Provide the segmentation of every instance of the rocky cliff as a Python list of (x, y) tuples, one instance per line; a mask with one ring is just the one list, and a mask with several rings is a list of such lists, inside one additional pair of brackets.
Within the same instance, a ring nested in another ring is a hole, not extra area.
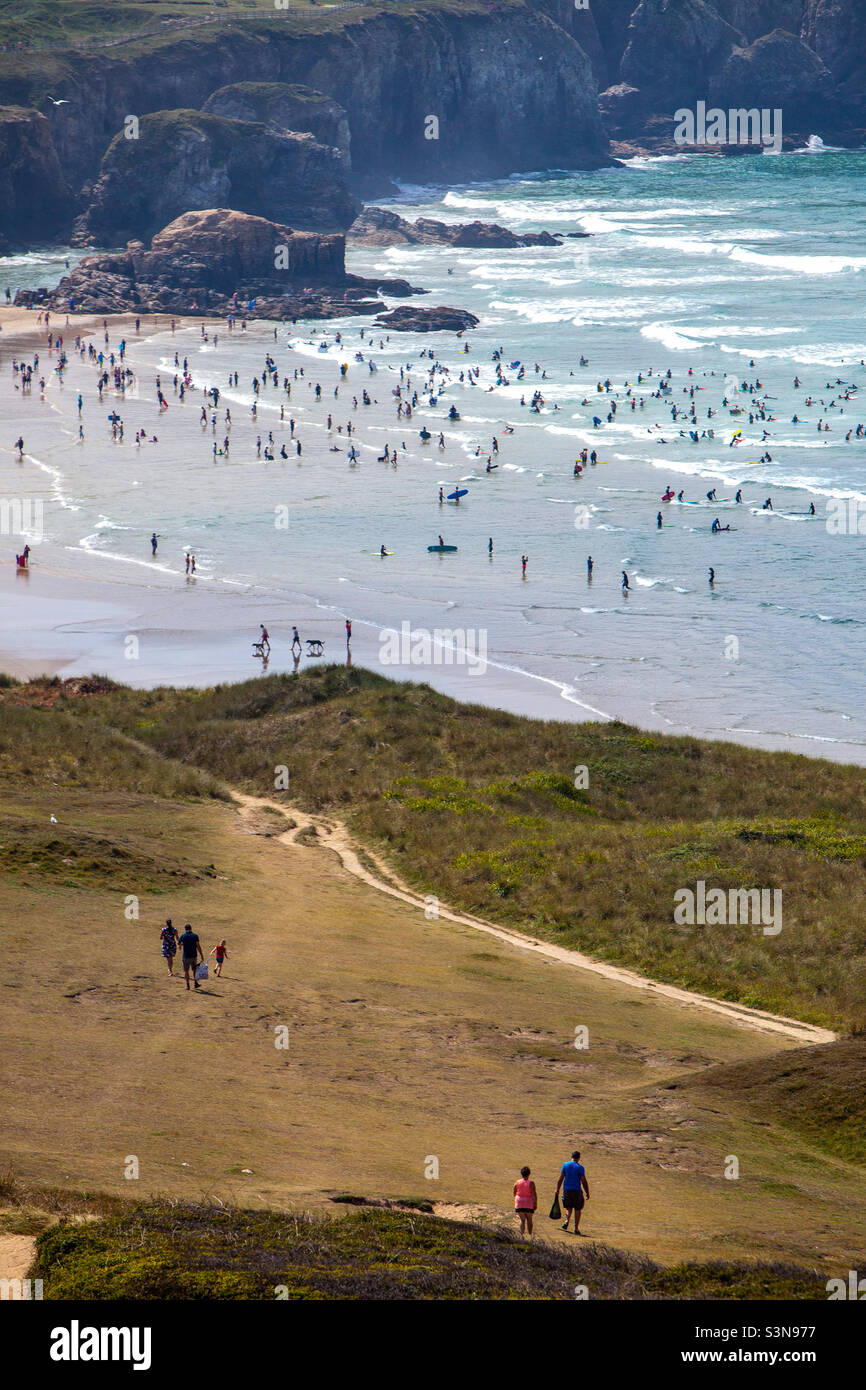
[(53, 291), (19, 291), (18, 302), (27, 303), (34, 299), (64, 311), (119, 312), (245, 312), (253, 299), (257, 318), (338, 317), (352, 312), (377, 313), (386, 307), (377, 296), (380, 289), (400, 298), (420, 292), (403, 281), (367, 280), (344, 271), (345, 237), (304, 231), (229, 209), (218, 208), (185, 213), (152, 237), (149, 249), (141, 240), (130, 240), (124, 252), (85, 258)]
[(320, 143), (338, 149), (345, 167), (351, 167), (351, 136), (347, 113), (336, 101), (302, 84), (244, 82), (221, 87), (207, 98), (202, 107), (202, 111), (246, 122), (257, 122), (279, 131), (309, 133)]
[[(47, 225), (60, 236), (83, 207), (80, 190), (101, 179), (100, 162), (128, 117), (188, 108), (267, 129), (270, 137), (299, 127), (351, 160), (354, 187), (380, 188), (386, 178), (435, 183), (497, 176), (535, 168), (597, 168), (610, 160), (609, 136), (655, 146), (672, 139), (674, 110), (704, 100), (723, 106), (783, 104), (783, 127), (791, 138), (815, 133), (855, 146), (866, 136), (866, 0), (594, 0), (583, 10), (570, 0), (417, 0), (409, 7), (370, 3), (359, 9), (260, 11), (97, 51), (0, 54), (0, 103), (40, 110), (50, 123), (52, 145), (46, 146), (43, 128), (33, 119), (33, 158), (46, 175), (30, 219), (20, 213), (34, 185), (27, 159), (5, 159), (4, 197), (0, 201), (0, 235), (34, 240)], [(233, 181), (226, 194), (216, 164), (192, 178), (237, 205)], [(97, 188), (92, 225), (112, 215), (108, 203)], [(58, 194), (68, 188), (72, 196), (58, 212)], [(196, 153), (188, 148), (179, 165), (186, 170)], [(297, 212), (279, 211), (289, 222), (299, 223)], [(250, 196), (243, 206), (262, 207)]]
[(223, 206), (283, 221), (296, 228), (333, 231), (346, 229), (360, 209), (348, 192), (344, 162), (338, 151), (315, 141), (312, 136), (190, 110), (158, 112), (141, 118), (129, 139), (125, 130), (115, 137), (102, 160), (99, 177), (87, 194), (87, 206), (76, 227), (77, 244), (115, 245), (131, 238), (147, 238), (185, 211)]
[[(417, 181), (499, 176), (540, 167), (596, 167), (609, 162), (608, 143), (597, 111), (597, 89), (589, 60), (580, 45), (544, 13), (531, 10), (519, 0), (503, 0), (489, 7), (478, 0), (436, 2), (427, 13), (422, 3), (409, 11), (368, 8), (319, 15), (290, 12), (167, 35), (149, 43), (71, 55), (0, 54), (0, 100), (42, 107), (50, 120), (55, 147), (73, 190), (96, 178), (101, 158), (128, 116), (182, 108), (201, 109), (220, 89), (245, 83), (307, 85), (347, 111), (354, 171)], [(46, 102), (45, 90), (67, 103), (58, 107)]]
[(52, 237), (68, 218), (69, 194), (52, 140), (49, 121), (36, 110), (17, 107), (0, 108), (0, 250), (22, 242), (43, 240)]
[(600, 107), (607, 131), (614, 139), (629, 139), (650, 148), (667, 148), (671, 142), (674, 111), (702, 101), (724, 108), (780, 108), (787, 145), (796, 145), (813, 133), (857, 147), (866, 135), (866, 3), (862, 0), (638, 0), (624, 0), (632, 9), (623, 35), (623, 0), (592, 0), (595, 21), (606, 56), (609, 87), (600, 94)]

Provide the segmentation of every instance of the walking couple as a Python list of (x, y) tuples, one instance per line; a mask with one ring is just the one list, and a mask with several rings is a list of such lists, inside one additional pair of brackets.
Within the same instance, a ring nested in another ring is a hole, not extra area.
[[(562, 1188), (562, 1204), (566, 1211), (566, 1219), (562, 1226), (562, 1230), (568, 1230), (570, 1219), (574, 1215), (574, 1235), (584, 1235), (579, 1229), (581, 1213), (590, 1194), (584, 1166), (580, 1162), (580, 1151), (573, 1151), (571, 1160), (563, 1163), (557, 1183), (554, 1201), (550, 1214), (552, 1219), (560, 1219), (559, 1193)], [(522, 1167), (520, 1178), (514, 1184), (515, 1209), (520, 1221), (521, 1235), (531, 1235), (533, 1231), (533, 1217), (538, 1205), (536, 1185), (531, 1179), (530, 1167)]]

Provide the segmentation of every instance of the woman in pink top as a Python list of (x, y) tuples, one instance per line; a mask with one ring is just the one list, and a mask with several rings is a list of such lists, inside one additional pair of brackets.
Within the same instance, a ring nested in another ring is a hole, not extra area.
[(513, 1191), (515, 1203), (515, 1209), (520, 1220), (521, 1236), (533, 1233), (533, 1216), (537, 1206), (537, 1193), (534, 1181), (529, 1180), (531, 1171), (529, 1167), (522, 1167), (521, 1172), (521, 1177), (515, 1182)]

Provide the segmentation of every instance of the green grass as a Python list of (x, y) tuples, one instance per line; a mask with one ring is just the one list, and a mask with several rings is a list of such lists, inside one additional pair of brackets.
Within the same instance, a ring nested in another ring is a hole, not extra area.
[[(202, 691), (108, 689), (87, 699), (60, 699), (51, 714), (27, 712), (21, 690), (7, 694), (17, 725), (0, 736), (0, 775), (12, 775), (18, 749), (31, 750), (19, 775), (34, 777), (38, 750), (82, 783), (110, 787), (122, 757), (141, 785), (164, 783), (167, 795), (217, 795), (219, 779), (255, 794), (346, 818), (356, 835), (424, 895), (675, 984), (842, 1030), (863, 1024), (866, 970), (859, 923), (866, 914), (866, 773), (855, 767), (685, 738), (650, 737), (624, 725), (543, 723), (455, 702), (423, 686), (399, 685), (358, 668), (329, 667)], [(689, 926), (673, 922), (674, 893), (701, 880), (722, 889), (755, 887), (782, 890), (783, 928), (777, 936), (764, 936), (759, 925)], [(161, 756), (154, 761), (124, 743), (117, 730), (144, 742)], [(274, 792), (274, 768), (289, 766), (290, 792)], [(574, 786), (576, 766), (588, 767), (587, 789)]]
[[(162, 43), (178, 35), (200, 35), (221, 30), (227, 24), (235, 24), (254, 31), (265, 26), (279, 25), (294, 32), (325, 32), (382, 11), (403, 14), (488, 12), (493, 6), (490, 0), (390, 0), (386, 6), (373, 1), (355, 10), (339, 10), (329, 6), (326, 0), (311, 5), (310, 0), (290, 0), (287, 9), (277, 9), (273, 0), (138, 0), (134, 3), (101, 4), (88, 0), (22, 0), (22, 4), (5, 8), (1, 35), (15, 45), (20, 39), (38, 52), (40, 44), (69, 44), (129, 36), (133, 41), (136, 35), (167, 22), (209, 19), (203, 29), (183, 30), (166, 26), (166, 32), (138, 40), (145, 45)], [(526, 0), (497, 0), (496, 8), (524, 6)]]
[(444, 1299), (574, 1300), (577, 1286), (584, 1286), (590, 1299), (826, 1299), (825, 1283), (818, 1274), (789, 1265), (736, 1262), (685, 1263), (666, 1269), (647, 1259), (589, 1242), (572, 1250), (540, 1242), (520, 1242), (512, 1233), (408, 1212), (366, 1210), (342, 1219), (321, 1220), (209, 1205), (151, 1201), (92, 1225), (54, 1225), (38, 1236), (35, 1275), (43, 1279), (45, 1299), (323, 1300)]
[(670, 1088), (706, 1093), (715, 1105), (723, 1097), (726, 1104), (743, 1100), (754, 1114), (772, 1115), (775, 1121), (844, 1161), (866, 1164), (866, 1037), (859, 1035), (824, 1046), (799, 1049), (763, 1059), (713, 1068)]

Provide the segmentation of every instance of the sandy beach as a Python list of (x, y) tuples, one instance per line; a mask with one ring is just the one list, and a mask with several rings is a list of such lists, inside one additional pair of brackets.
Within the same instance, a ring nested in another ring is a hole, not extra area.
[[(46, 520), (26, 573), (15, 572), (13, 536), (0, 575), (0, 668), (15, 676), (100, 674), (137, 686), (208, 686), (261, 674), (251, 648), (263, 622), (271, 634), (270, 672), (347, 659), (393, 678), (424, 682), (456, 698), (549, 720), (621, 720), (641, 727), (866, 764), (866, 729), (860, 709), (834, 688), (833, 671), (859, 637), (845, 582), (790, 607), (780, 584), (793, 536), (805, 539), (813, 576), (855, 556), (829, 544), (820, 512), (807, 532), (809, 487), (775, 485), (776, 512), (762, 512), (763, 481), (745, 481), (734, 537), (709, 540), (713, 514), (731, 524), (734, 480), (746, 477), (761, 446), (759, 425), (738, 455), (728, 448), (728, 415), (718, 425), (724, 467), (683, 474), (664, 423), (672, 403), (657, 392), (661, 371), (636, 388), (644, 415), (625, 412), (637, 374), (617, 370), (602, 409), (619, 400), (621, 417), (591, 427), (608, 356), (578, 366), (533, 356), (492, 321), (467, 336), (388, 334), (360, 320), (292, 325), (250, 321), (246, 333), (214, 319), (144, 318), (137, 333), (133, 316), (51, 318), (50, 330), (28, 310), (0, 313), (0, 402), (6, 423), (0, 445), (0, 497), (42, 504)], [(693, 377), (677, 362), (671, 385), (682, 402), (673, 433), (682, 436), (688, 399), (720, 408), (727, 378), (706, 362)], [(397, 262), (443, 301), (446, 252), (412, 248)], [(470, 290), (480, 253), (470, 251), (460, 289), (447, 285), (450, 300), (483, 309)], [(394, 254), (366, 250), (354, 260), (363, 273), (394, 273)], [(817, 668), (804, 630), (821, 622), (827, 661)], [(39, 355), (29, 392), (19, 388), (11, 363)], [(686, 506), (674, 499), (658, 529), (655, 514), (664, 487), (684, 489)], [(121, 340), (131, 377), (121, 390), (109, 379)], [(599, 465), (573, 476), (572, 462), (590, 446), (598, 450)], [(484, 662), (461, 660), (460, 646), (484, 641)], [(426, 553), (439, 536), (459, 548), (455, 556)], [(520, 252), (541, 267), (559, 252)], [(459, 506), (441, 499), (455, 488), (468, 489)], [(400, 635), (426, 634), (426, 652)], [(69, 359), (58, 373), (57, 334)], [(718, 566), (716, 583), (707, 587), (707, 560)], [(631, 593), (620, 592), (620, 571), (631, 575)], [(769, 389), (779, 390), (782, 369), (773, 367)], [(322, 656), (309, 655), (308, 640), (322, 640)], [(412, 418), (397, 414), (412, 393)]]

